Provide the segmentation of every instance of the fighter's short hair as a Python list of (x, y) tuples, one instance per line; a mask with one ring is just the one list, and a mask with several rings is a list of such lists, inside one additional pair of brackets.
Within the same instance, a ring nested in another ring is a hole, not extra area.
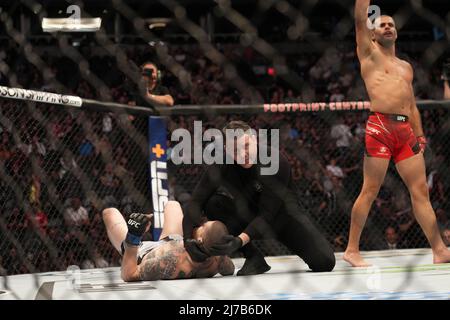
[(210, 222), (204, 225), (204, 229), (202, 239), (204, 249), (208, 252), (212, 246), (218, 244), (223, 243), (223, 237), (229, 234), (228, 230), (225, 224), (219, 221), (210, 221)]

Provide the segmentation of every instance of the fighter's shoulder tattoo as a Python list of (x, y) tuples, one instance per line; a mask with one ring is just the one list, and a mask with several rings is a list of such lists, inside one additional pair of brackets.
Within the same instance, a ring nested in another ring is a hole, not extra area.
[(179, 276), (186, 277), (189, 275), (177, 273), (177, 268), (184, 257), (184, 248), (174, 241), (172, 242), (168, 242), (168, 247), (162, 251), (155, 250), (147, 254), (144, 258), (139, 267), (139, 275), (141, 280), (153, 281), (156, 280), (173, 279)]

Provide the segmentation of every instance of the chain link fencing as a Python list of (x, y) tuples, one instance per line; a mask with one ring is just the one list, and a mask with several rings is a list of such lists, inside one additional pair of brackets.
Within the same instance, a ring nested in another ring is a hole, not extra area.
[[(368, 99), (354, 52), (353, 1), (248, 1), (240, 6), (230, 1), (222, 0), (206, 5), (175, 0), (151, 2), (147, 5), (119, 0), (95, 5), (80, 1), (67, 1), (80, 7), (84, 16), (102, 16), (105, 23), (96, 34), (43, 34), (38, 27), (40, 19), (65, 8), (32, 0), (28, 0), (2, 7), (0, 14), (1, 42), (0, 58), (1, 84), (6, 86), (49, 91), (132, 105), (138, 100), (139, 66), (145, 60), (154, 60), (163, 70), (163, 80), (178, 104), (202, 105), (271, 103), (364, 101)], [(132, 114), (82, 110), (29, 102), (0, 100), (0, 259), (1, 273), (9, 275), (67, 269), (71, 264), (87, 268), (120, 265), (120, 257), (110, 244), (101, 220), (101, 208), (105, 203), (114, 204), (125, 212), (151, 210), (148, 166), (147, 117)], [(168, 136), (176, 128), (193, 129), (193, 120), (202, 120), (204, 128), (220, 128), (229, 120), (245, 120), (254, 128), (280, 128), (281, 150), (289, 159), (300, 205), (317, 224), (338, 253), (345, 248), (348, 235), (351, 207), (361, 187), (364, 127), (367, 111), (343, 111), (253, 114), (173, 115), (167, 118)], [(445, 2), (399, 1), (386, 6), (396, 21), (400, 36), (399, 53), (413, 64), (416, 76), (414, 84), (416, 96), (421, 99), (442, 99), (440, 69), (449, 52), (449, 28), (450, 10)], [(386, 249), (386, 228), (393, 227), (402, 248), (428, 247), (427, 241), (412, 214), (408, 193), (392, 165), (371, 211), (361, 242), (361, 250)], [(426, 155), (430, 195), (441, 230), (449, 230), (449, 162), (450, 124), (447, 108), (430, 108), (421, 103), (423, 128), (430, 142)], [(200, 165), (172, 165), (169, 158), (170, 198), (185, 204), (205, 168)], [(257, 241), (257, 246), (266, 255), (289, 254), (289, 250), (274, 240)], [(156, 11), (173, 19), (166, 32), (148, 28), (148, 18), (154, 17)], [(190, 12), (189, 5), (199, 9), (199, 14)], [(411, 22), (415, 19), (422, 21), (418, 28)]]

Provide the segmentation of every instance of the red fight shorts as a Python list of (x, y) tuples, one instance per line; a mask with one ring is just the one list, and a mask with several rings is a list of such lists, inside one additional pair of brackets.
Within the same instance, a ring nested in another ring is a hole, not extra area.
[(407, 116), (402, 115), (378, 113), (379, 112), (371, 112), (367, 122), (366, 129), (365, 142), (366, 146), (365, 151), (366, 156), (389, 159), (393, 157), (395, 163), (411, 157), (420, 152), (420, 146), (413, 132)]

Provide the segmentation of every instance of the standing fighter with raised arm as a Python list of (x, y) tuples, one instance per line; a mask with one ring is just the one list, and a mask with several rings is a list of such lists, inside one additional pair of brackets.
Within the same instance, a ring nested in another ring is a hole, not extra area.
[(397, 37), (397, 32), (393, 18), (385, 15), (376, 18), (373, 30), (368, 29), (368, 11), (370, 0), (356, 0), (355, 10), (356, 28), (357, 53), (361, 66), (361, 74), (366, 86), (371, 102), (371, 113), (366, 125), (366, 154), (364, 160), (364, 180), (361, 192), (354, 204), (352, 211), (349, 242), (343, 258), (354, 267), (368, 266), (360, 254), (359, 249), (359, 240), (372, 204), (376, 197), (383, 182), (391, 157), (393, 157), (397, 170), (407, 187), (410, 193), (414, 215), (421, 226), (432, 248), (434, 263), (441, 263), (450, 262), (450, 252), (443, 243), (436, 221), (436, 217), (430, 202), (427, 186), (423, 153), (426, 143), (421, 123), (420, 115), (416, 105), (412, 84), (413, 78), (413, 70), (410, 64), (396, 57), (395, 44)]

